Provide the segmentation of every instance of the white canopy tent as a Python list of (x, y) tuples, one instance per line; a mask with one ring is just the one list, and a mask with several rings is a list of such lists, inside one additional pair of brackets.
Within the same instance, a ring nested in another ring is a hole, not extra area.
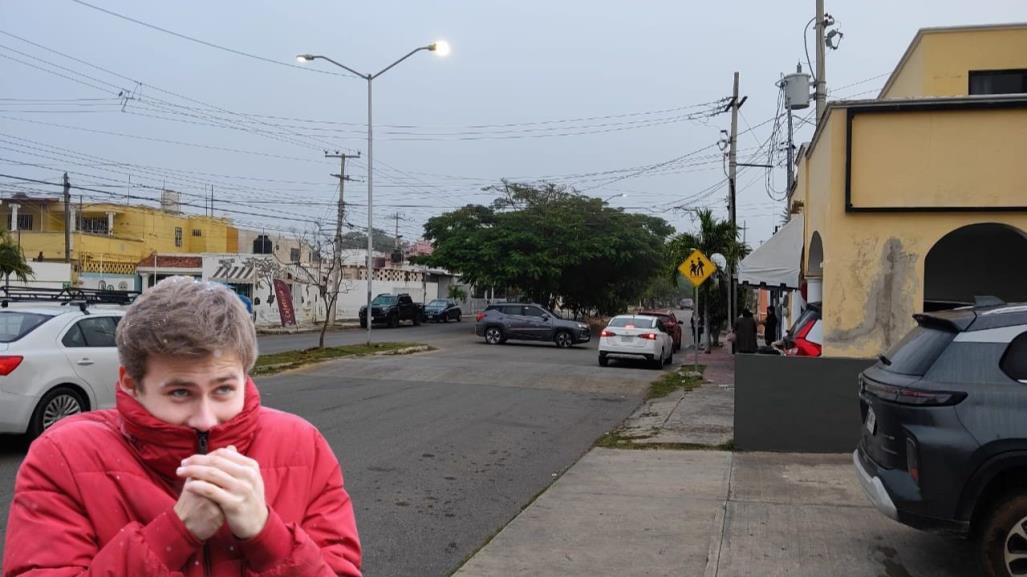
[(738, 283), (760, 286), (764, 284), (767, 289), (782, 288), (795, 290), (799, 289), (799, 281), (803, 242), (803, 218), (797, 217), (787, 223), (765, 243), (740, 262), (738, 277)]

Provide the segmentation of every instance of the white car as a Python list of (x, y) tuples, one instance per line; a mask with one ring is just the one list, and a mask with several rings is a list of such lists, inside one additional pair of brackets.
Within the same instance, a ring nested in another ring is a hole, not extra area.
[(611, 358), (641, 358), (647, 360), (653, 368), (659, 369), (673, 361), (673, 339), (664, 326), (662, 320), (655, 316), (637, 315), (621, 315), (613, 318), (600, 335), (598, 351), (600, 366), (607, 366)]
[(123, 308), (104, 305), (79, 306), (73, 303), (63, 305), (55, 303), (5, 303), (4, 308), (0, 308), (0, 433), (28, 434), (34, 438), (63, 417), (85, 411), (113, 407), (119, 362), (115, 339), (115, 329), (124, 313)]

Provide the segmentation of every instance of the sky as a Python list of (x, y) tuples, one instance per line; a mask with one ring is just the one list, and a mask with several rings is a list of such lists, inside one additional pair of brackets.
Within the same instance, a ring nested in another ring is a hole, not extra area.
[[(83, 200), (153, 204), (163, 187), (181, 192), (185, 211), (203, 214), (212, 189), (215, 214), (232, 218), (241, 227), (299, 234), (315, 225), (334, 227), (340, 162), (324, 152), (362, 155), (347, 162), (345, 230), (361, 230), (367, 223), (367, 82), (321, 60), (299, 65), (297, 53), (322, 54), (364, 73), (377, 72), (413, 49), (444, 38), (453, 50), (447, 58), (421, 51), (373, 81), (374, 227), (393, 231), (397, 222), (405, 240), (420, 238), (426, 219), (470, 203), (488, 203), (496, 194), (481, 190), (502, 180), (560, 183), (629, 211), (661, 216), (682, 232), (694, 228), (694, 208), (707, 207), (727, 217), (725, 165), (718, 142), (730, 125), (730, 114), (718, 113), (731, 93), (733, 72), (740, 72), (739, 162), (777, 165), (776, 169), (744, 168), (738, 173), (738, 219), (748, 243), (756, 247), (771, 236), (784, 211), (784, 132), (776, 82), (799, 63), (808, 70), (803, 29), (815, 14), (815, 0), (722, 2), (567, 0), (377, 2), (243, 0), (154, 2), (119, 0), (0, 0), (0, 175), (0, 198), (17, 192), (56, 196), (61, 187), (12, 179), (12, 175), (56, 184), (65, 170)], [(1027, 4), (1022, 0), (874, 0), (829, 2), (826, 7), (844, 36), (837, 51), (827, 51), (825, 74), (831, 99), (874, 98), (919, 28), (1027, 21)], [(796, 145), (812, 137), (812, 108), (795, 111)], [(812, 26), (807, 35), (811, 59), (816, 57)]]

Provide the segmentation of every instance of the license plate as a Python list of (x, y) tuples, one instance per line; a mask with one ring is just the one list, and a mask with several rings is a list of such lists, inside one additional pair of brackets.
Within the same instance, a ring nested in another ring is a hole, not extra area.
[(872, 408), (868, 408), (865, 424), (865, 429), (872, 435), (874, 435), (876, 431), (876, 414)]
[(628, 335), (624, 336), (621, 336), (620, 341), (623, 343), (628, 343), (632, 342), (633, 338), (632, 336)]

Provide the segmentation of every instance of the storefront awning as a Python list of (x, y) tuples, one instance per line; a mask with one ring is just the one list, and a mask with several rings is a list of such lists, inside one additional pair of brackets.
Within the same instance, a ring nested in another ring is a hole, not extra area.
[(764, 285), (768, 288), (781, 288), (798, 289), (803, 241), (803, 220), (801, 216), (796, 216), (782, 227), (774, 236), (740, 262), (738, 279), (740, 283), (752, 285)]
[(211, 277), (211, 280), (227, 283), (240, 284), (253, 284), (254, 280), (254, 270), (252, 265), (221, 265)]

